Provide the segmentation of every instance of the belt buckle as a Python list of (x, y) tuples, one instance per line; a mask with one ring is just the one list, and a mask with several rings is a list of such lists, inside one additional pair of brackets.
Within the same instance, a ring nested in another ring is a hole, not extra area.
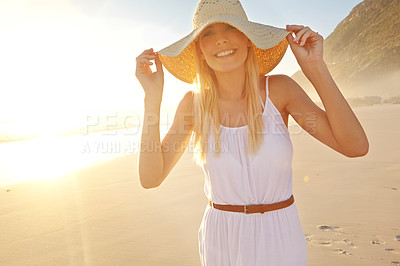
[(250, 214), (248, 213), (247, 212), (247, 207), (252, 206), (254, 205), (244, 205), (244, 213), (246, 214)]

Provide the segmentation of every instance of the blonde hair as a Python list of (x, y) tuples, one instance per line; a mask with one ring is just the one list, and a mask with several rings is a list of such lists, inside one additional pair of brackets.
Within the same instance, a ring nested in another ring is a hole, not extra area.
[[(194, 92), (193, 112), (194, 114), (193, 123), (194, 143), (196, 151), (193, 158), (196, 164), (201, 165), (206, 162), (207, 149), (211, 149), (208, 145), (209, 134), (211, 125), (215, 139), (214, 153), (216, 157), (220, 157), (221, 148), (220, 135), (221, 129), (218, 108), (217, 87), (217, 82), (215, 74), (213, 70), (200, 56), (200, 49), (196, 39), (194, 45), (194, 55), (196, 74), (193, 84), (195, 85)], [(258, 151), (258, 148), (263, 139), (263, 135), (257, 133), (262, 132), (263, 123), (262, 118), (262, 109), (260, 101), (260, 95), (259, 80), (260, 76), (257, 58), (255, 54), (253, 44), (248, 49), (248, 54), (245, 63), (245, 86), (244, 97), (247, 101), (247, 119), (248, 123), (247, 127), (248, 133), (249, 152), (254, 153)]]

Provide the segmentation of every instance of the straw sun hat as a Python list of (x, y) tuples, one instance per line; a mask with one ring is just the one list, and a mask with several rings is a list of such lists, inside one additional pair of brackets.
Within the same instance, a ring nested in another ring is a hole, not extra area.
[(183, 38), (158, 52), (160, 59), (167, 70), (177, 78), (187, 83), (192, 83), (195, 76), (194, 51), (195, 47), (195, 43), (193, 42), (202, 31), (211, 24), (219, 22), (227, 23), (235, 27), (247, 36), (251, 41), (259, 63), (259, 69), (260, 73), (265, 75), (273, 69), (282, 59), (288, 46), (288, 43), (285, 37), (291, 32), (284, 29), (249, 21), (245, 12), (239, 0), (201, 0), (198, 5), (194, 14), (192, 32)]

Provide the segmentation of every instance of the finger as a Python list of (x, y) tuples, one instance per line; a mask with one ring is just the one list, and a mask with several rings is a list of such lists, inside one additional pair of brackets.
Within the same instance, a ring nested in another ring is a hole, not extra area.
[(152, 65), (153, 63), (149, 60), (145, 58), (141, 58), (137, 60), (137, 62), (139, 65), (143, 65), (147, 64), (148, 65)]
[(300, 41), (300, 46), (302, 46), (306, 43), (307, 39), (311, 36), (312, 32), (311, 29), (310, 31), (306, 31), (299, 41)]
[(304, 28), (304, 26), (302, 25), (286, 25), (287, 30), (297, 32)]
[(144, 58), (149, 60), (153, 60), (155, 57), (155, 55), (147, 54), (143, 54), (139, 55), (136, 59), (136, 61), (139, 61), (143, 59)]
[(138, 57), (136, 60), (138, 64), (148, 64), (152, 63), (149, 61), (152, 59), (143, 57)]
[(157, 72), (163, 73), (163, 70), (162, 63), (159, 57), (158, 52), (157, 55), (155, 59), (156, 68)]
[(154, 60), (156, 57), (156, 55), (142, 55), (138, 57), (137, 60), (147, 59), (148, 60)]
[(294, 38), (292, 34), (288, 34), (286, 38), (289, 43), (292, 50), (292, 51), (298, 47), (297, 43), (294, 42)]
[(144, 50), (139, 56), (139, 57), (145, 55), (155, 55), (153, 48), (149, 48), (151, 49)]
[(294, 42), (299, 43), (299, 41), (302, 37), (309, 29), (308, 27), (304, 27), (304, 28), (300, 30), (300, 31), (296, 33), (296, 37), (294, 38)]
[(286, 36), (286, 37), (288, 41), (291, 45), (295, 42), (293, 41), (294, 39), (294, 38), (292, 34), (294, 33), (291, 33)]

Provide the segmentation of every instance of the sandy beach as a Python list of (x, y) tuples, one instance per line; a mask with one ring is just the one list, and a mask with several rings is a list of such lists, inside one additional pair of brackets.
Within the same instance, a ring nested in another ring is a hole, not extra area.
[[(140, 186), (137, 175), (137, 154), (106, 162), (96, 166), (75, 172), (54, 180), (35, 180), (0, 188), (0, 265), (200, 265), (197, 240), (197, 234), (207, 201), (203, 191), (204, 179), (202, 169), (192, 162), (192, 153), (186, 152), (160, 188), (145, 190)], [(308, 265), (400, 265), (400, 143), (398, 139), (400, 130), (400, 105), (383, 104), (371, 106), (361, 106), (353, 109), (369, 137), (370, 149), (366, 156), (359, 158), (348, 158), (325, 146), (297, 127), (290, 128), (294, 151), (293, 164), (294, 196), (307, 242)]]

